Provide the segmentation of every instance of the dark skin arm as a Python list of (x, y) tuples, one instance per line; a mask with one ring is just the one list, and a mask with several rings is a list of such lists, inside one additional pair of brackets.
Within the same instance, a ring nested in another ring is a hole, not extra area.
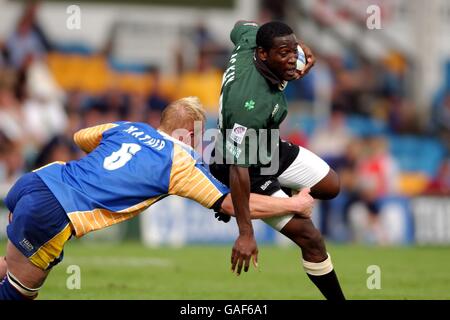
[(258, 251), (252, 225), (249, 206), (250, 188), (250, 181), (248, 168), (231, 165), (230, 170), (230, 188), (233, 205), (235, 209), (235, 214), (239, 230), (239, 235), (233, 246), (231, 259), (232, 269), (233, 273), (236, 270), (237, 275), (240, 275), (243, 266), (246, 273), (249, 269), (250, 261), (253, 256), (253, 262), (256, 268)]

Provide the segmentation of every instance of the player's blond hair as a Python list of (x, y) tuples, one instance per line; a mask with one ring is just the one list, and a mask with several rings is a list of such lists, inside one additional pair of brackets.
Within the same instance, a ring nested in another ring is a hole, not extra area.
[(168, 105), (163, 111), (161, 116), (160, 129), (168, 133), (181, 128), (187, 128), (191, 126), (194, 121), (200, 121), (205, 122), (206, 118), (205, 111), (198, 97), (190, 96), (175, 101)]

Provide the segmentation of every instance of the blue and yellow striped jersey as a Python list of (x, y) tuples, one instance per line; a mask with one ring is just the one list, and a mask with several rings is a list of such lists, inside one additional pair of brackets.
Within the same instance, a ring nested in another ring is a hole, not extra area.
[(89, 154), (84, 158), (66, 163), (52, 163), (36, 171), (61, 204), (72, 223), (76, 236), (79, 237), (87, 233), (134, 217), (160, 199), (168, 195), (177, 195), (191, 199), (208, 208), (213, 207), (216, 202), (229, 192), (228, 188), (213, 177), (193, 149), (156, 130), (147, 124), (131, 122), (117, 122), (79, 130), (73, 137), (78, 146)]

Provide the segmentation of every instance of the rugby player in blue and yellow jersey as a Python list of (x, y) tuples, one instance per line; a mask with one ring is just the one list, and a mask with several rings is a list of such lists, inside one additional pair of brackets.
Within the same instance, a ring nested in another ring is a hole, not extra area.
[[(132, 218), (156, 202), (169, 195), (176, 195), (192, 199), (205, 207), (233, 215), (234, 210), (228, 188), (213, 177), (192, 148), (196, 141), (192, 139), (195, 121), (205, 121), (205, 115), (198, 98), (188, 97), (174, 102), (164, 110), (159, 131), (144, 123), (120, 122), (106, 124), (80, 130), (74, 136), (75, 143), (89, 155), (79, 160), (66, 163), (52, 163), (20, 178), (8, 193), (5, 202), (10, 211), (10, 223), (7, 228), (8, 240), (5, 259), (0, 258), (0, 299), (32, 299), (36, 297), (51, 268), (62, 260), (64, 244), (73, 236), (80, 237), (88, 233)], [(307, 217), (311, 214), (313, 199), (306, 190), (296, 198), (276, 199), (259, 195), (252, 195), (250, 202), (252, 217), (257, 218), (295, 213)], [(240, 266), (247, 262), (235, 246), (232, 254), (240, 256)]]

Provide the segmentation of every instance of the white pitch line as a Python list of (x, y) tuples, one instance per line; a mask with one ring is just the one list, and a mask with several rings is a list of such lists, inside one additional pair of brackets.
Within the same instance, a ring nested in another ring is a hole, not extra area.
[(163, 267), (168, 267), (173, 265), (173, 262), (167, 259), (157, 258), (128, 257), (116, 257), (112, 256), (108, 257), (92, 257), (82, 256), (77, 258), (68, 257), (63, 259), (62, 263), (67, 264), (73, 264), (89, 266), (128, 267), (144, 267), (148, 266)]

